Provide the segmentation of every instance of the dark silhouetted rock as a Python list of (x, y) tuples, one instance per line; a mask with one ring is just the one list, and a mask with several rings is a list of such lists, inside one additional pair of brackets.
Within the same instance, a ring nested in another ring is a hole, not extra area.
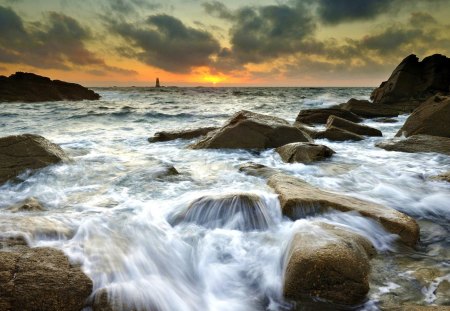
[(38, 169), (68, 159), (63, 150), (57, 145), (52, 143), (43, 137), (41, 136), (29, 134), (22, 134), (24, 135), (10, 136), (0, 138), (0, 185), (9, 179), (14, 177), (28, 169)]
[(203, 128), (191, 129), (187, 130), (177, 131), (164, 131), (158, 132), (152, 137), (147, 140), (150, 142), (160, 142), (169, 141), (177, 139), (191, 139), (206, 135), (210, 132), (218, 129), (218, 127), (205, 127)]
[(30, 197), (24, 201), (14, 205), (8, 208), (9, 211), (14, 212), (37, 212), (44, 211), (46, 210), (39, 201), (35, 198), (34, 197)]
[(313, 138), (318, 139), (327, 139), (331, 141), (359, 141), (364, 139), (365, 138), (360, 135), (356, 134), (343, 129), (332, 126), (327, 127), (324, 131), (316, 132), (313, 137)]
[(437, 54), (424, 58), (421, 63), (416, 55), (410, 55), (403, 60), (392, 73), (388, 80), (384, 82), (376, 89), (372, 93), (371, 98), (375, 104), (398, 104), (402, 102), (411, 106), (418, 105), (429, 97), (440, 92), (449, 93), (450, 81), (450, 59), (440, 54)]
[(320, 109), (311, 109), (301, 110), (297, 117), (295, 122), (298, 124), (304, 124), (308, 125), (315, 124), (324, 124), (327, 122), (329, 115), (334, 115), (353, 122), (361, 122), (362, 118), (355, 114), (349, 111), (338, 108), (322, 108)]
[(39, 310), (54, 311), (80, 311), (85, 305), (86, 300), (92, 292), (93, 282), (83, 273), (79, 267), (72, 266), (63, 252), (50, 248), (29, 248), (19, 242), (14, 245), (7, 243), (7, 249), (3, 245), (0, 255), (0, 305), (3, 310), (10, 310), (33, 311)]
[(314, 222), (296, 231), (288, 250), (284, 281), (284, 297), (289, 300), (300, 301), (304, 300), (306, 296), (323, 299), (336, 304), (352, 306), (363, 302), (369, 290), (369, 280), (370, 266), (369, 259), (374, 256), (376, 252), (372, 244), (365, 238), (345, 228), (320, 222)]
[(327, 128), (331, 128), (333, 127), (345, 130), (352, 133), (360, 135), (369, 136), (375, 136), (379, 137), (382, 136), (382, 132), (380, 130), (364, 125), (359, 124), (340, 118), (336, 116), (332, 115), (333, 116), (330, 116), (327, 122)]
[(413, 245), (419, 240), (419, 227), (414, 219), (396, 210), (371, 202), (322, 190), (311, 185), (302, 180), (280, 173), (271, 176), (268, 181), (268, 185), (275, 190), (279, 197), (283, 214), (291, 218), (295, 219), (304, 214), (304, 209), (309, 209), (313, 208), (320, 212), (328, 208), (330, 208), (345, 212), (350, 211), (359, 212), (362, 216), (369, 217), (377, 221), (387, 230), (392, 233), (398, 234), (403, 242), (408, 245)]
[(383, 149), (390, 151), (396, 151), (412, 153), (423, 152), (432, 152), (441, 153), (445, 154), (450, 155), (450, 138), (426, 135), (414, 135), (404, 139), (400, 138), (396, 138), (377, 143), (376, 146)]
[(414, 135), (427, 135), (447, 137), (450, 138), (450, 97), (437, 96), (433, 96), (419, 106), (408, 118), (403, 126), (395, 136), (404, 136), (406, 137)]
[(303, 163), (309, 163), (322, 160), (331, 157), (335, 152), (327, 146), (310, 143), (292, 143), (277, 148), (276, 150), (280, 155), (283, 161), (289, 163), (294, 163), (298, 162)]
[(225, 148), (234, 149), (260, 149), (275, 148), (293, 142), (312, 142), (311, 137), (297, 128), (291, 125), (286, 121), (279, 118), (251, 112), (244, 110), (234, 114), (231, 118), (224, 126), (217, 130), (209, 133), (208, 136), (194, 144), (191, 147), (195, 149), (202, 149), (206, 148), (213, 149)]
[(96, 93), (78, 84), (65, 82), (64, 81), (54, 80), (31, 73), (18, 72), (8, 77), (0, 76), (0, 102), (31, 102), (54, 101), (68, 100), (72, 101), (85, 100), (97, 100), (101, 97)]
[(346, 103), (339, 105), (340, 108), (351, 112), (365, 118), (391, 117), (397, 117), (399, 114), (399, 110), (392, 106), (380, 104), (375, 104), (369, 101), (365, 100), (359, 100), (352, 98)]

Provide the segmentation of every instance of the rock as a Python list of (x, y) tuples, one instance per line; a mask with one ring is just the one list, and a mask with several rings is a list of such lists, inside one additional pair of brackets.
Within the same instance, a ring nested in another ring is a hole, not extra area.
[(449, 182), (450, 184), (450, 171), (447, 172), (436, 176), (431, 177), (432, 180), (443, 181)]
[(147, 140), (151, 143), (154, 142), (160, 142), (169, 141), (177, 139), (191, 139), (206, 135), (210, 132), (218, 129), (218, 127), (202, 127), (204, 128), (200, 128), (178, 131), (166, 131), (158, 132), (152, 137)]
[(37, 169), (45, 167), (51, 164), (58, 163), (65, 160), (68, 160), (68, 158), (62, 149), (57, 145), (52, 143), (43, 137), (41, 136), (29, 134), (22, 134), (24, 135), (10, 136), (0, 138), (0, 184), (2, 184), (8, 180), (29, 169)]
[(399, 306), (383, 308), (382, 310), (387, 311), (450, 311), (450, 306), (429, 306), (409, 305), (402, 305), (404, 306)]
[(324, 223), (313, 222), (305, 228), (302, 228), (296, 232), (290, 244), (289, 251), (287, 255), (284, 282), (284, 297), (289, 300), (300, 301), (304, 300), (306, 296), (317, 298), (341, 305), (355, 305), (363, 302), (369, 290), (369, 279), (370, 268), (369, 259), (375, 255), (375, 250), (373, 246), (368, 240), (357, 234), (341, 227)]
[(32, 239), (40, 238), (53, 239), (70, 239), (75, 233), (73, 228), (69, 225), (60, 220), (55, 219), (47, 216), (36, 216), (32, 215), (25, 217), (15, 214), (11, 214), (9, 215), (3, 214), (0, 224), (0, 232), (6, 233), (9, 232), (20, 232)]
[(314, 138), (317, 139), (327, 139), (331, 141), (345, 141), (349, 140), (358, 141), (365, 139), (360, 135), (356, 134), (343, 129), (338, 128), (334, 126), (329, 126), (326, 130), (315, 133)]
[(331, 157), (335, 152), (327, 146), (323, 145), (319, 145), (311, 143), (292, 143), (276, 148), (276, 152), (278, 152), (284, 162), (290, 163), (294, 163), (298, 162), (303, 163), (309, 163), (322, 160)]
[(46, 211), (46, 210), (36, 198), (32, 197), (30, 197), (24, 201), (7, 208), (7, 210), (15, 213), (18, 212), (35, 212)]
[(264, 165), (251, 162), (249, 162), (239, 166), (239, 171), (251, 176), (253, 176), (267, 178), (279, 172), (279, 171), (276, 170), (272, 168), (270, 168)]
[(30, 73), (18, 72), (8, 77), (0, 76), (0, 102), (30, 102), (53, 101), (69, 100), (74, 101), (85, 100), (97, 100), (101, 97), (96, 93), (78, 84), (70, 83), (62, 81), (49, 79), (49, 78)]
[(334, 115), (353, 122), (360, 122), (363, 120), (359, 116), (349, 111), (341, 109), (337, 107), (338, 108), (331, 108), (311, 109), (301, 110), (296, 119), (295, 124), (305, 124), (309, 125), (314, 124), (326, 124), (327, 120), (330, 115)]
[(355, 134), (367, 136), (375, 136), (379, 137), (382, 136), (382, 132), (380, 130), (364, 125), (362, 125), (346, 120), (333, 115), (328, 118), (327, 124), (327, 128), (335, 127)]
[(397, 123), (398, 121), (397, 119), (389, 118), (375, 118), (374, 121), (382, 123)]
[(388, 105), (379, 104), (375, 104), (369, 101), (365, 100), (359, 100), (352, 98), (347, 102), (338, 106), (342, 109), (349, 111), (359, 116), (366, 118), (391, 117), (396, 117), (399, 115), (399, 111), (393, 107)]
[(206, 148), (213, 149), (223, 148), (236, 149), (260, 149), (275, 148), (293, 142), (309, 142), (313, 140), (308, 135), (297, 128), (291, 125), (286, 121), (279, 118), (251, 112), (243, 110), (233, 115), (229, 121), (222, 127), (214, 132), (210, 132), (208, 136), (194, 144), (191, 147), (195, 149), (202, 149)]
[(425, 100), (429, 97), (440, 92), (448, 93), (450, 85), (450, 59), (442, 55), (437, 54), (424, 58), (420, 63), (417, 56), (412, 54), (405, 58), (397, 67), (393, 72), (387, 81), (383, 82), (378, 88), (373, 91), (371, 98), (375, 104), (397, 104), (401, 102), (409, 102), (416, 105)]
[(404, 243), (411, 246), (415, 244), (419, 238), (419, 227), (414, 219), (396, 210), (371, 202), (322, 190), (313, 186), (299, 179), (283, 174), (275, 174), (269, 178), (268, 185), (275, 190), (279, 197), (283, 214), (291, 218), (296, 219), (298, 215), (304, 214), (304, 210), (313, 208), (319, 211), (330, 208), (345, 212), (350, 211), (359, 212), (362, 216), (369, 217), (377, 221), (388, 231), (395, 234), (398, 234)]
[(1, 250), (0, 255), (0, 306), (5, 307), (1, 310), (10, 310), (33, 311), (37, 310), (56, 311), (79, 311), (85, 306), (85, 302), (91, 293), (92, 289), (92, 281), (82, 272), (80, 268), (70, 264), (64, 253), (58, 250), (50, 248), (29, 248), (22, 245), (21, 247), (14, 246), (10, 248)]
[(408, 137), (414, 135), (421, 135), (419, 134), (446, 137), (450, 138), (450, 97), (437, 96), (433, 96), (419, 106), (408, 118), (403, 126), (396, 135), (397, 137), (402, 136)]
[(182, 222), (194, 223), (210, 229), (227, 227), (226, 228), (245, 231), (264, 230), (268, 228), (273, 222), (265, 202), (256, 195), (241, 193), (216, 196), (204, 196), (197, 199), (190, 203), (187, 209), (170, 217), (169, 221), (172, 225), (176, 225)]
[(378, 147), (390, 151), (396, 151), (412, 153), (421, 152), (433, 152), (445, 154), (450, 155), (450, 138), (434, 136), (424, 135), (414, 135), (404, 139), (400, 138), (396, 138), (383, 141), (375, 144)]

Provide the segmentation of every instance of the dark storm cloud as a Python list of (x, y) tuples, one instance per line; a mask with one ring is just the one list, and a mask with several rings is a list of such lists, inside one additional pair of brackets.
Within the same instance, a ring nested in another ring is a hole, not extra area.
[(44, 22), (36, 22), (27, 28), (22, 20), (12, 9), (0, 6), (0, 55), (0, 62), (5, 63), (20, 63), (30, 65), (34, 67), (48, 69), (57, 69), (68, 70), (78, 66), (98, 66), (105, 70), (110, 72), (127, 73), (132, 73), (131, 71), (106, 65), (104, 61), (85, 47), (85, 41), (92, 39), (91, 33), (88, 29), (83, 27), (74, 19), (63, 14), (53, 12), (47, 13)]
[[(147, 64), (169, 71), (182, 73), (190, 71), (192, 67), (203, 66), (209, 65), (211, 57), (220, 51), (220, 45), (216, 39), (208, 32), (185, 26), (179, 19), (164, 14), (149, 16), (144, 23), (136, 24), (131, 24), (123, 22), (109, 21), (111, 29), (133, 45), (137, 50), (133, 53), (135, 57)], [(130, 54), (129, 48), (126, 53)]]
[(223, 19), (228, 20), (233, 20), (235, 17), (234, 13), (230, 10), (222, 3), (218, 1), (209, 1), (211, 2), (206, 2), (202, 3), (202, 5), (204, 9), (209, 15)]

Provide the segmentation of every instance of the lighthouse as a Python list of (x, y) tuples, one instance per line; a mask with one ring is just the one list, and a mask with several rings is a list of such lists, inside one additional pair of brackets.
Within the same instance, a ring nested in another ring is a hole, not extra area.
[(156, 78), (156, 82), (155, 87), (158, 88), (160, 87), (160, 83), (159, 78)]

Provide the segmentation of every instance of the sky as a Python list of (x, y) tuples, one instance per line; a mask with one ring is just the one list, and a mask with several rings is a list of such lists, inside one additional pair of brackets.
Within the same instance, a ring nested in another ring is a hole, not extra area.
[(191, 0), (0, 0), (0, 75), (9, 75), (17, 71), (31, 72), (57, 79), (79, 83), (89, 86), (152, 86), (158, 76), (162, 85), (196, 86), (376, 86), (386, 79), (398, 63), (409, 54), (416, 54), (420, 59), (436, 53), (450, 56), (450, 0), (250, 0), (207, 1)]

